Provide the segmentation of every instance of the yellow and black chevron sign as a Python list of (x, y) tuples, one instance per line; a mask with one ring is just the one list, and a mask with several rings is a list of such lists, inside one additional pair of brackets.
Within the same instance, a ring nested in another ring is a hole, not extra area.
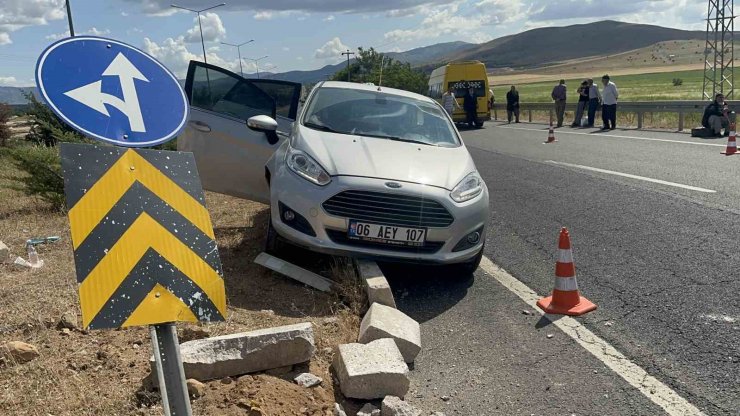
[(224, 319), (226, 304), (221, 265), (212, 226), (192, 153), (147, 150), (65, 143), (61, 148), (62, 165), (84, 327), (93, 329), (112, 328), (180, 321), (219, 321)]

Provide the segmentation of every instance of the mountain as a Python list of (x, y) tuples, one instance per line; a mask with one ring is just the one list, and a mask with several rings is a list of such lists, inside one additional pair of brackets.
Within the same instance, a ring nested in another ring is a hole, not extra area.
[(0, 86), (0, 103), (6, 103), (12, 105), (18, 105), (25, 104), (28, 102), (25, 97), (25, 94), (29, 92), (33, 92), (38, 99), (38, 94), (35, 87), (14, 87)]
[(428, 69), (445, 62), (460, 60), (479, 60), (485, 63), (489, 69), (507, 67), (523, 69), (552, 64), (583, 57), (614, 54), (647, 47), (658, 42), (677, 40), (705, 39), (705, 33), (701, 31), (688, 31), (651, 25), (627, 23), (607, 20), (598, 22), (560, 27), (539, 28), (503, 37), (447, 55), (436, 61), (429, 61), (425, 67)]
[[(418, 48), (403, 52), (384, 52), (385, 55), (398, 61), (410, 63), (413, 66), (419, 66), (429, 62), (433, 62), (441, 59), (444, 57), (468, 48), (475, 45), (469, 43), (457, 41), (437, 44)], [(315, 83), (324, 80), (332, 76), (347, 65), (346, 61), (333, 65), (328, 65), (316, 70), (302, 71), (292, 71), (274, 74), (271, 73), (259, 74), (265, 78), (282, 80), (303, 83)], [(249, 74), (248, 77), (256, 77), (256, 74)]]

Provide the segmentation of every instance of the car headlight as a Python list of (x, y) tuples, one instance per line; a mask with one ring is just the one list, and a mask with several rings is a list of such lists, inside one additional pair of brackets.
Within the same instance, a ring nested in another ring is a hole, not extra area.
[(286, 162), (289, 168), (298, 175), (311, 182), (321, 186), (325, 186), (331, 182), (331, 177), (314, 159), (304, 152), (288, 146), (288, 150), (286, 156)]
[(473, 199), (481, 193), (483, 189), (483, 181), (477, 172), (472, 172), (463, 178), (455, 187), (450, 194), (450, 197), (456, 202), (461, 203)]

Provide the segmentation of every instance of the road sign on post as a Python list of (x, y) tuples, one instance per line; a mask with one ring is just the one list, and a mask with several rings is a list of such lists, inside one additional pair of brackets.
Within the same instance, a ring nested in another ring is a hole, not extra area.
[(189, 107), (187, 99), (175, 76), (160, 63), (150, 56), (129, 45), (115, 40), (88, 36), (62, 39), (48, 47), (39, 58), (36, 69), (36, 79), (39, 91), (52, 110), (69, 125), (89, 137), (127, 147), (146, 147), (163, 143), (177, 136), (184, 127), (189, 115)]
[[(191, 412), (174, 321), (219, 321), (224, 319), (226, 304), (222, 271), (212, 226), (193, 156), (189, 153), (128, 149), (117, 147), (62, 143), (61, 148), (62, 165), (84, 327), (94, 329), (149, 325), (165, 415), (190, 416)], [(145, 147), (164, 143), (180, 133), (188, 119), (190, 105), (175, 76), (152, 57), (122, 42), (96, 37), (77, 37), (62, 40), (51, 45), (39, 57), (36, 70), (37, 87), (50, 108), (69, 125), (86, 136), (123, 147)]]

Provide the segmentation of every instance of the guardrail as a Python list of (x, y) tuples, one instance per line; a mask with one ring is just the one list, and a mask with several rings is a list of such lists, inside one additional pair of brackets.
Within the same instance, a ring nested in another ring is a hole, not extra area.
[[(684, 130), (685, 117), (689, 114), (702, 114), (709, 101), (619, 101), (617, 108), (619, 113), (635, 113), (637, 116), (637, 129), (643, 128), (644, 122), (644, 117), (646, 113), (674, 113), (678, 114), (678, 131)], [(549, 112), (550, 120), (552, 122), (555, 116), (554, 103), (530, 103), (522, 102), (520, 105), (520, 117), (526, 113), (528, 114), (528, 121), (532, 123), (532, 112)], [(495, 102), (492, 109), (495, 120), (498, 120), (498, 111), (502, 111), (503, 116), (506, 114), (506, 103)], [(571, 102), (566, 104), (566, 111), (576, 111), (577, 107), (577, 102)], [(728, 101), (728, 105), (732, 109), (740, 105), (740, 101)]]

